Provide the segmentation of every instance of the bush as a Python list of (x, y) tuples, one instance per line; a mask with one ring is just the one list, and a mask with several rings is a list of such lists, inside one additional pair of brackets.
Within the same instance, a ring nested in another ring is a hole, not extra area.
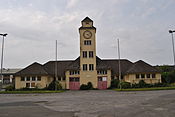
[(123, 90), (124, 89), (131, 88), (131, 83), (127, 82), (121, 82), (121, 84), (120, 84)]
[(49, 90), (55, 90), (55, 87), (57, 90), (61, 90), (62, 88), (61, 84), (57, 81), (53, 80), (49, 85), (47, 88)]
[(10, 85), (6, 87), (5, 90), (7, 91), (11, 91), (15, 90), (15, 87), (12, 85)]
[(88, 82), (87, 85), (88, 89), (92, 90), (93, 88), (93, 86), (91, 82)]
[(86, 84), (82, 84), (80, 87), (80, 90), (88, 90), (88, 86)]
[(112, 81), (111, 79), (111, 84), (110, 89), (117, 88), (118, 88), (119, 82), (119, 80), (117, 79), (113, 79)]
[(91, 82), (86, 83), (88, 84), (83, 84), (80, 86), (80, 90), (92, 90), (93, 88), (93, 86)]
[(138, 84), (140, 89), (141, 88), (147, 87), (147, 85), (144, 80), (140, 80)]

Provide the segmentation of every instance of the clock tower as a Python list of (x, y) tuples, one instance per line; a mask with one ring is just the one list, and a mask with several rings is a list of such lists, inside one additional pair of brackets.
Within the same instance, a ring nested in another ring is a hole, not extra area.
[(83, 84), (88, 84), (86, 83), (91, 82), (96, 89), (97, 85), (97, 79), (96, 62), (96, 29), (93, 25), (93, 21), (88, 17), (87, 17), (81, 21), (82, 26), (79, 28), (80, 38), (80, 85)]

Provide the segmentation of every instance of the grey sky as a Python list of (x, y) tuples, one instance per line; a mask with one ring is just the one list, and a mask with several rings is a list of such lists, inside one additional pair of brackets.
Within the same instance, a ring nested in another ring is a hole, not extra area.
[[(76, 59), (79, 55), (79, 34), (78, 30), (81, 20), (88, 16), (94, 21), (94, 25), (97, 29), (97, 55), (101, 58), (117, 58), (117, 43), (116, 39), (120, 38), (121, 53), (121, 57), (128, 59), (133, 62), (141, 59), (153, 65), (173, 64), (171, 36), (168, 32), (169, 29), (175, 29), (175, 0), (0, 0), (0, 33), (7, 33), (9, 34), (5, 40), (4, 63), (5, 68), (25, 67), (34, 62), (38, 62), (42, 64), (55, 58), (55, 40), (57, 39), (59, 44), (58, 59), (63, 60)], [(1, 38), (0, 43), (3, 43)]]

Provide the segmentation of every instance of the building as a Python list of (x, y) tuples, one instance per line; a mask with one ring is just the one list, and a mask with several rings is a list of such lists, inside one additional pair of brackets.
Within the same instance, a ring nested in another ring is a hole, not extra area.
[(22, 69), (2, 69), (2, 83), (1, 81), (2, 85), (2, 88), (4, 88), (10, 85), (14, 85), (15, 83), (15, 79), (14, 74)]
[[(42, 65), (38, 63), (34, 63), (16, 73), (15, 82), (16, 80), (15, 85), (16, 89), (22, 88), (25, 87), (33, 88), (35, 87), (42, 88), (46, 87), (53, 81), (55, 77), (55, 72), (58, 76), (57, 80), (61, 83), (63, 88), (68, 89), (74, 90), (78, 90), (82, 84), (86, 84), (90, 81), (92, 83), (94, 88), (102, 89), (106, 89), (111, 86), (110, 85), (112, 79), (118, 78), (119, 74), (118, 69), (119, 60), (115, 59), (104, 60), (99, 58), (96, 54), (96, 29), (93, 25), (93, 21), (90, 18), (86, 17), (85, 19), (81, 21), (82, 26), (79, 28), (80, 40), (80, 55), (76, 60), (62, 61), (50, 61)], [(122, 80), (128, 82), (133, 83), (137, 83), (141, 80), (143, 80), (148, 83), (156, 83), (161, 82), (161, 77), (160, 73), (157, 69), (141, 60), (138, 61), (134, 63), (126, 59), (121, 59), (120, 62), (121, 66)], [(55, 70), (55, 66), (57, 66), (57, 73)]]

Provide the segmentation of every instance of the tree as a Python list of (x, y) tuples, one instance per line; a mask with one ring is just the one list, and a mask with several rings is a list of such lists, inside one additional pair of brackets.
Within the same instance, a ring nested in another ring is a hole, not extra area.
[(55, 87), (57, 90), (61, 90), (62, 88), (61, 83), (60, 85), (59, 81), (57, 81), (53, 80), (49, 85), (47, 88), (49, 90), (55, 90)]
[(113, 79), (112, 81), (111, 79), (111, 84), (110, 88), (118, 88), (119, 82), (119, 80), (117, 79)]
[(144, 80), (140, 80), (138, 84), (140, 88), (143, 88), (147, 86), (147, 85)]

